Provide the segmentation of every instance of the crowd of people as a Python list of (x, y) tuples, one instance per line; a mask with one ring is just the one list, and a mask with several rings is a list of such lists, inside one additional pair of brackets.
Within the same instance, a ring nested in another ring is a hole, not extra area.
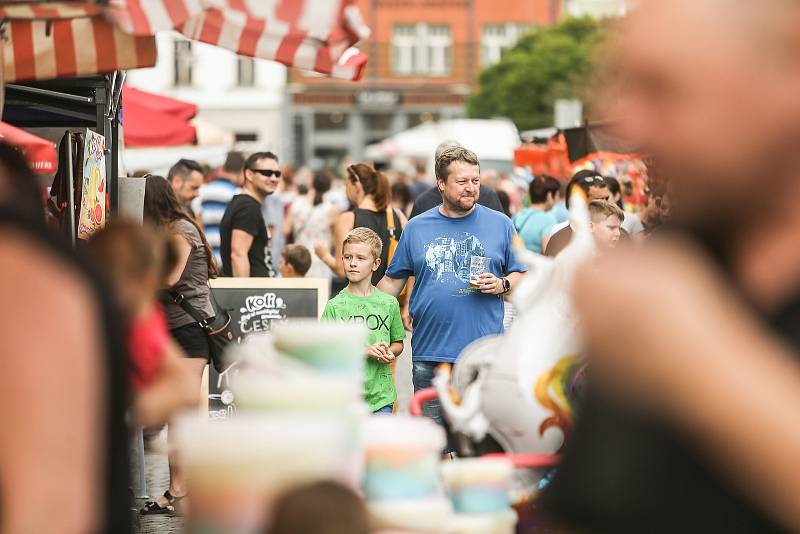
[[(585, 196), (597, 254), (575, 279), (574, 300), (590, 362), (587, 387), (558, 470), (539, 500), (541, 509), (569, 529), (612, 532), (778, 532), (798, 530), (800, 479), (792, 468), (800, 452), (800, 435), (791, 409), (800, 403), (798, 282), (800, 278), (797, 139), (800, 134), (800, 12), (796, 2), (777, 0), (746, 4), (712, 0), (645, 1), (612, 51), (625, 80), (616, 97), (621, 134), (635, 139), (668, 179), (669, 195), (655, 189), (638, 217), (621, 207), (623, 184), (592, 170), (579, 170), (567, 184), (538, 175), (524, 188), (484, 167), (470, 148), (446, 141), (436, 150), (434, 175), (429, 183), (420, 169), (404, 175), (356, 162), (336, 174), (286, 167), (274, 153), (232, 154), (213, 178), (199, 163), (182, 159), (165, 176), (145, 176), (144, 226), (117, 219), (76, 251), (46, 227), (34, 177), (18, 150), (0, 142), (0, 295), (7, 377), (2, 392), (14, 405), (5, 412), (8, 431), (0, 442), (0, 531), (5, 532), (127, 532), (130, 526), (127, 451), (130, 426), (165, 424), (175, 410), (197, 404), (200, 376), (211, 350), (195, 315), (213, 319), (208, 280), (216, 276), (316, 276), (345, 279), (346, 286), (327, 304), (322, 320), (345, 320), (365, 313), (376, 318), (363, 354), (367, 360), (364, 397), (371, 410), (385, 418), (397, 396), (391, 370), (411, 330), (414, 389), (428, 387), (437, 364), (454, 361), (470, 341), (504, 331), (504, 300), (526, 274), (515, 247), (548, 256), (558, 255), (573, 237), (566, 209), (575, 195)], [(168, 491), (142, 508), (144, 514), (178, 512), (186, 493), (178, 462), (171, 461)], [(280, 511), (295, 519), (313, 517), (295, 500)], [(653, 46), (658, 35), (671, 35), (669, 47)], [(440, 419), (438, 406), (430, 403), (425, 414)]]

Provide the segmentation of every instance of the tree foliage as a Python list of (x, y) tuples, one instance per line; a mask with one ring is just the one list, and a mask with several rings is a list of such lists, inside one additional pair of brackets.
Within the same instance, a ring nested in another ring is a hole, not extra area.
[(564, 98), (583, 98), (590, 82), (593, 51), (604, 33), (603, 23), (585, 16), (585, 18), (570, 18), (553, 27), (541, 28), (522, 37), (516, 45), (504, 55), (500, 62), (483, 70), (479, 78), (479, 90), (467, 101), (467, 114), (474, 118), (509, 117), (521, 130), (553, 126), (553, 107), (556, 100)]

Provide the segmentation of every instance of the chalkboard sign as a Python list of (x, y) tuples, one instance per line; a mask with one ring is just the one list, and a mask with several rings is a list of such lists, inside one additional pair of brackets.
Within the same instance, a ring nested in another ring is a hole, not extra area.
[[(209, 281), (213, 294), (219, 307), (226, 310), (232, 317), (231, 325), (234, 335), (240, 340), (250, 334), (269, 332), (274, 325), (289, 322), (295, 319), (319, 318), (329, 297), (329, 280), (325, 279), (247, 278), (221, 278)], [(235, 365), (221, 374), (209, 367), (209, 418), (214, 419), (226, 419), (236, 412), (235, 398), (229, 388), (232, 375), (237, 372)]]

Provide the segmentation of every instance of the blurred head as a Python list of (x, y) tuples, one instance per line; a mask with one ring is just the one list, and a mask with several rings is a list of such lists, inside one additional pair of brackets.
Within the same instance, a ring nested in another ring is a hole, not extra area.
[(347, 195), (350, 202), (357, 206), (366, 196), (370, 197), (375, 205), (376, 210), (380, 212), (384, 211), (391, 202), (391, 192), (388, 180), (382, 172), (377, 171), (370, 165), (363, 163), (357, 163), (347, 167), (347, 178), (345, 181)]
[(589, 203), (588, 207), (590, 218), (590, 226), (596, 245), (602, 249), (615, 247), (621, 236), (621, 225), (624, 219), (624, 213), (617, 205), (611, 202), (602, 200), (594, 200)]
[(282, 277), (287, 278), (301, 278), (305, 276), (311, 267), (312, 260), (309, 250), (304, 246), (297, 244), (289, 244), (284, 249), (280, 256), (279, 269)]
[(443, 198), (443, 204), (448, 210), (458, 213), (468, 213), (476, 206), (480, 193), (480, 166), (478, 158), (475, 153), (457, 144), (444, 149), (436, 160), (435, 164), (437, 179), (437, 186)]
[(532, 205), (540, 206), (546, 211), (550, 210), (554, 205), (560, 190), (560, 184), (558, 180), (548, 175), (541, 175), (534, 178), (529, 185), (529, 196)]
[(244, 165), (244, 188), (262, 201), (268, 196), (275, 193), (280, 183), (281, 173), (278, 163), (278, 157), (271, 152), (256, 152), (247, 158)]
[(391, 186), (392, 198), (394, 207), (401, 211), (405, 211), (407, 206), (408, 206), (413, 202), (411, 189), (405, 182), (398, 181)]
[(591, 170), (582, 170), (575, 173), (567, 185), (566, 189), (565, 200), (566, 206), (568, 209), (571, 196), (574, 192), (576, 186), (583, 190), (588, 200), (609, 200), (610, 194), (605, 178), (595, 171)]
[(222, 170), (225, 176), (231, 180), (235, 185), (242, 186), (243, 184), (243, 175), (245, 159), (242, 153), (237, 151), (230, 151), (227, 155)]
[[(751, 225), (754, 217), (740, 217), (744, 209), (762, 219), (796, 202), (797, 175), (800, 168), (800, 152), (796, 147), (800, 134), (800, 14), (800, 3), (792, 0), (766, 0), (759, 2), (739, 2), (732, 0), (645, 1), (622, 26), (613, 56), (618, 59), (620, 82), (610, 115), (621, 117), (620, 134), (639, 143), (642, 151), (653, 156), (668, 181), (675, 219), (699, 231), (721, 236), (733, 236), (742, 225)], [(773, 202), (752, 202), (756, 198)]]
[(322, 203), (325, 194), (331, 189), (332, 179), (330, 174), (326, 171), (321, 171), (314, 174), (313, 182), (314, 196), (313, 203), (315, 206)]
[(203, 185), (204, 179), (203, 167), (194, 160), (185, 159), (181, 159), (169, 169), (167, 179), (175, 192), (177, 198), (185, 207), (189, 207), (191, 203), (199, 194), (200, 187)]
[(343, 261), (346, 277), (350, 283), (358, 283), (369, 277), (379, 268), (381, 260), (382, 242), (377, 233), (368, 228), (360, 227), (352, 230), (346, 234), (343, 244)]
[(270, 527), (264, 534), (370, 534), (371, 530), (366, 509), (362, 499), (350, 490), (333, 482), (324, 481), (292, 489), (276, 501)]
[(112, 288), (123, 313), (130, 319), (137, 311), (150, 306), (156, 301), (158, 292), (165, 285), (167, 277), (177, 260), (175, 249), (167, 234), (147, 223), (143, 225), (125, 218), (114, 218), (106, 227), (92, 236), (85, 248), (86, 255), (107, 278)]

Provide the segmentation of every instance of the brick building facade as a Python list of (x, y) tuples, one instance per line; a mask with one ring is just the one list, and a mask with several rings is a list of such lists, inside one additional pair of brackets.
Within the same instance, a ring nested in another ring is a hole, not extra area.
[(511, 47), (521, 35), (540, 26), (553, 24), (560, 16), (561, 4), (560, 0), (359, 0), (359, 6), (366, 22), (372, 30), (372, 36), (359, 46), (371, 56), (363, 80), (355, 83), (339, 81), (292, 72), (287, 85), (284, 132), (288, 158), (298, 163), (316, 162), (325, 165), (333, 165), (345, 156), (362, 160), (365, 147), (390, 135), (426, 121), (462, 117), (466, 98), (474, 89), (481, 68), (499, 60), (503, 51)]

